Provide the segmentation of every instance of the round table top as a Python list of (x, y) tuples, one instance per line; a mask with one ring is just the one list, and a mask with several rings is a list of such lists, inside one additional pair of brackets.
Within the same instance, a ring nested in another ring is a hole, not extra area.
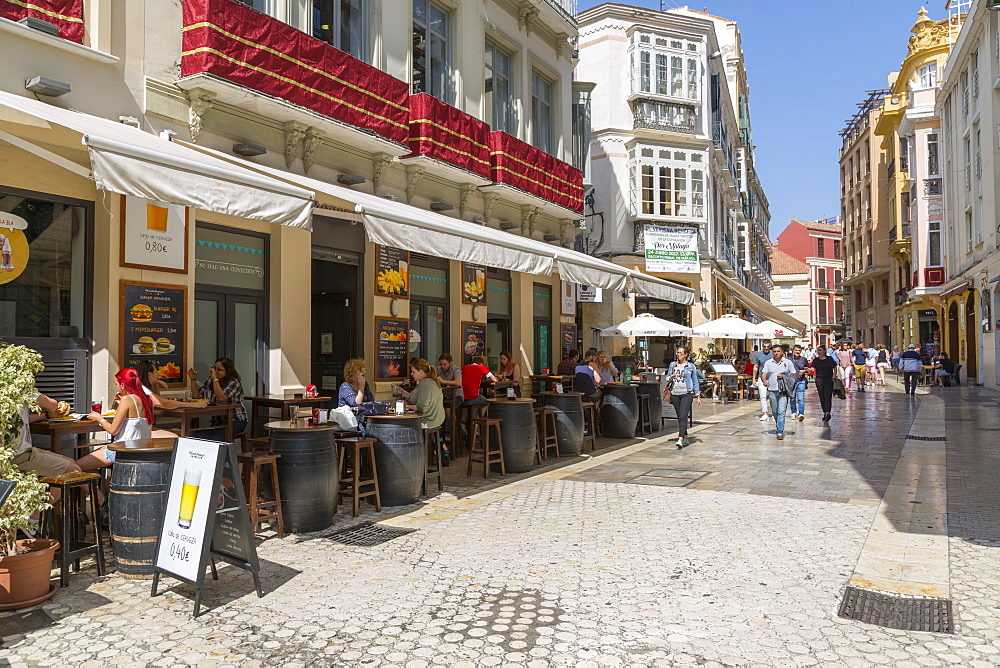
[(508, 399), (504, 397), (505, 398), (491, 398), (486, 400), (491, 403), (502, 404), (517, 404), (521, 403), (526, 404), (531, 403), (531, 404), (535, 403), (536, 399), (526, 398), (517, 398), (513, 400)]
[(423, 414), (418, 412), (407, 412), (404, 414), (397, 414), (375, 415), (367, 416), (366, 420), (377, 419), (406, 419), (411, 418), (418, 419), (423, 417)]
[(292, 432), (316, 430), (334, 430), (339, 428), (338, 424), (334, 422), (328, 422), (324, 424), (310, 424), (306, 418), (301, 418), (296, 420), (285, 420), (269, 422), (264, 424), (264, 428), (273, 431), (279, 431)]
[(151, 438), (111, 443), (107, 447), (111, 450), (117, 452), (157, 452), (172, 451), (176, 444), (178, 438)]
[(556, 392), (549, 391), (547, 392), (537, 393), (541, 396), (583, 396), (583, 393), (574, 391)]

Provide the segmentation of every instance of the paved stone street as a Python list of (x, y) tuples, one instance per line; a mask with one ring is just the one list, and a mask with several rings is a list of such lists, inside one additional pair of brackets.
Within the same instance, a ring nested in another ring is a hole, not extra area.
[[(30, 633), (5, 637), (0, 659), (13, 665), (160, 665), (515, 666), (815, 665), (992, 666), (1000, 664), (1000, 418), (997, 392), (975, 388), (923, 389), (907, 398), (895, 384), (836, 402), (832, 425), (821, 424), (814, 390), (810, 387), (807, 420), (788, 423), (785, 441), (774, 440), (774, 423), (758, 421), (757, 402), (702, 407), (693, 445), (678, 452), (670, 435), (622, 443), (501, 481), (466, 478), (462, 459), (447, 471), (446, 490), (421, 505), (351, 518), (339, 515), (335, 530), (368, 520), (411, 531), (373, 547), (346, 546), (323, 534), (270, 538), (259, 544), (266, 597), (256, 598), (249, 575), (225, 566), (205, 590), (209, 612), (191, 619), (191, 590), (167, 579), (168, 592), (153, 600), (147, 582), (95, 576), (92, 568), (72, 577), (71, 586), (40, 606), (55, 623)], [(904, 632), (839, 618), (837, 613), (845, 586), (865, 581), (890, 591), (933, 590), (954, 603), (956, 634)]]

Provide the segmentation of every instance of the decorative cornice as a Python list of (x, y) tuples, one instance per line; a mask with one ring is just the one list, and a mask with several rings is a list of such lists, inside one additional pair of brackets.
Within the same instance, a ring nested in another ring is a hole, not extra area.
[(392, 156), (382, 152), (373, 154), (372, 158), (374, 162), (373, 171), (373, 178), (372, 180), (375, 194), (379, 195), (385, 180), (385, 170), (390, 165), (393, 160)]
[(535, 224), (537, 217), (541, 211), (540, 207), (524, 204), (521, 207), (522, 218), (521, 223), (521, 231), (523, 235), (530, 236), (534, 233)]
[(407, 181), (405, 190), (407, 201), (407, 203), (410, 203), (415, 194), (419, 183), (425, 172), (425, 168), (415, 165), (406, 165)]
[(560, 238), (560, 242), (565, 248), (571, 240), (571, 236), (570, 231), (575, 228), (572, 219), (559, 219)]
[(192, 142), (196, 142), (203, 129), (203, 115), (214, 105), (214, 99), (217, 94), (211, 91), (200, 89), (193, 89), (187, 93), (190, 102), (189, 111), (189, 129)]
[(484, 219), (488, 225), (492, 215), (493, 209), (497, 199), (496, 193), (487, 192), (483, 194), (484, 202)]
[(537, 19), (539, 14), (539, 9), (528, 1), (524, 1), (518, 8), (518, 25), (520, 29), (525, 29), (526, 35), (530, 36), (534, 23)]
[(460, 217), (464, 217), (466, 212), (469, 198), (473, 191), (477, 190), (475, 185), (468, 183), (464, 183), (460, 185), (459, 209)]
[(325, 132), (313, 127), (309, 127), (306, 131), (304, 139), (302, 165), (306, 174), (314, 163), (315, 155), (316, 150), (322, 141)]
[(293, 121), (284, 123), (283, 127), (285, 134), (285, 147), (284, 152), (286, 168), (290, 168), (295, 159), (298, 149), (298, 145), (303, 139), (308, 128), (306, 125)]

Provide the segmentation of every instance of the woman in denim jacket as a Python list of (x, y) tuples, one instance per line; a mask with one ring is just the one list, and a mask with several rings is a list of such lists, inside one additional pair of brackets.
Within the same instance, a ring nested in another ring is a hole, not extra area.
[(678, 419), (679, 431), (676, 446), (679, 450), (691, 443), (686, 434), (693, 401), (696, 397), (700, 408), (702, 398), (700, 386), (700, 381), (706, 377), (689, 359), (689, 348), (681, 345), (676, 352), (676, 361), (670, 363), (667, 373), (668, 380), (663, 395), (664, 400), (669, 401), (674, 407)]

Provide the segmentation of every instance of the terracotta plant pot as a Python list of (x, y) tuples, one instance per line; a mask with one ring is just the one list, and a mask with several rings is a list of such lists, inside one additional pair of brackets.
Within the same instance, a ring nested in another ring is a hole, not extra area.
[(0, 557), (0, 610), (16, 609), (31, 606), (47, 599), (55, 593), (56, 589), (50, 582), (51, 567), (55, 552), (59, 547), (59, 541), (47, 539), (17, 540), (18, 548), (30, 551), (10, 556)]

